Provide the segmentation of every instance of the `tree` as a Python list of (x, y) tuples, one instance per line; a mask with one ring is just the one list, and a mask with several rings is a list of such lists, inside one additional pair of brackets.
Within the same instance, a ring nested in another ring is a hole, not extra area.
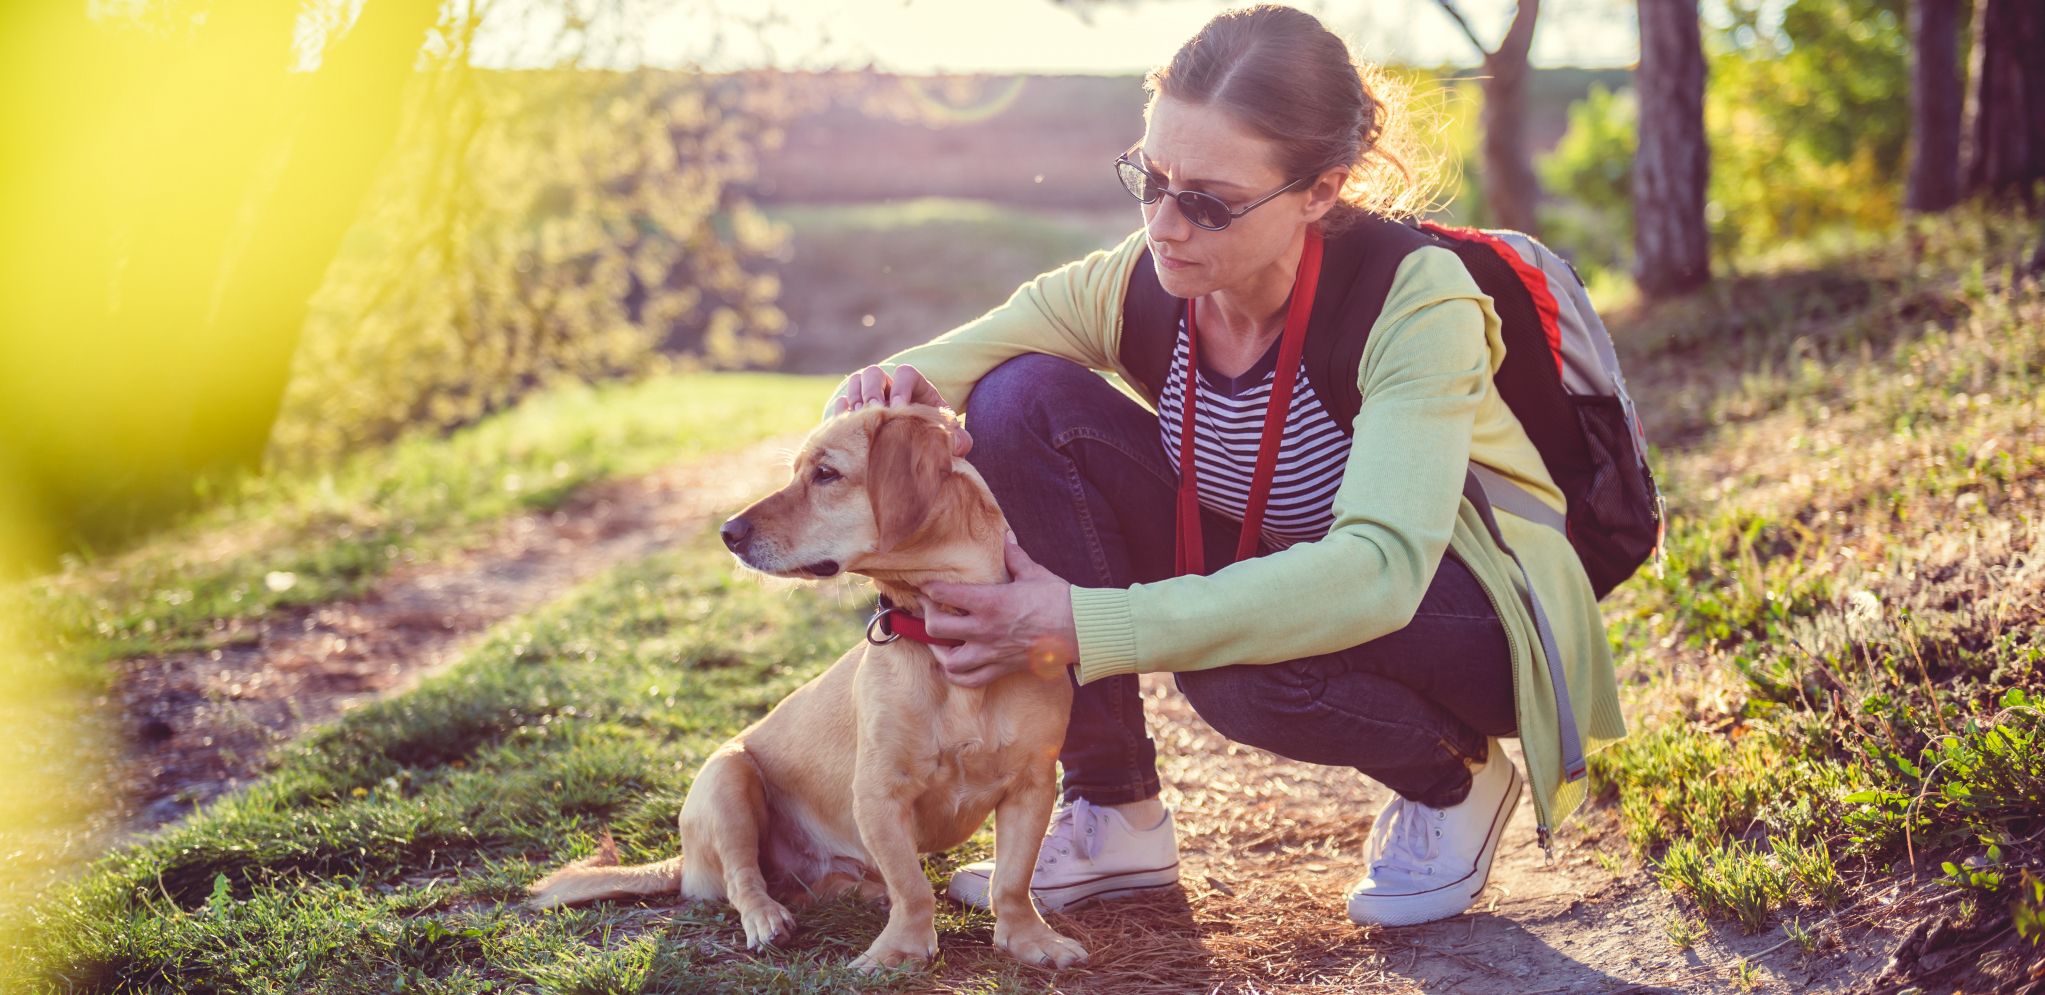
[(1636, 75), (1640, 129), (1634, 169), (1636, 279), (1643, 293), (1654, 298), (1678, 295), (1701, 287), (1710, 277), (1710, 239), (1705, 214), (1705, 194), (1710, 172), (1704, 120), (1705, 69), (1697, 0), (1639, 0), (1641, 55)]
[(1539, 12), (1539, 0), (1520, 0), (1506, 35), (1496, 51), (1488, 51), (1451, 0), (1437, 0), (1446, 13), (1455, 21), (1483, 57), (1483, 107), (1482, 114), (1486, 201), (1495, 223), (1501, 227), (1538, 235), (1537, 205), (1542, 193), (1528, 151), (1525, 130), (1525, 90), (1530, 74), (1529, 51)]
[(1910, 12), (1913, 60), (1911, 90), (1912, 131), (1910, 172), (1907, 183), (1905, 205), (1910, 211), (1937, 212), (1951, 208), (1960, 198), (1959, 156), (1961, 141), (1962, 88), (1957, 67), (1957, 34), (1960, 0), (1913, 0)]
[(322, 34), (299, 34), (301, 6), (262, 0), (169, 1), (124, 5), (0, 4), (0, 186), (0, 464), (8, 464), (26, 516), (48, 522), (53, 536), (99, 545), (133, 533), (194, 498), (193, 481), (210, 469), (258, 459), (310, 291), (317, 285), (397, 127), (399, 92), (439, 15), (439, 0), (382, 0), (364, 5), (326, 4), (320, 9), (337, 15)]
[(1969, 194), (2016, 195), (2030, 202), (2035, 182), (2045, 178), (2045, 66), (2037, 57), (2045, 48), (2045, 0), (1977, 0), (1970, 65), (1971, 88), (1967, 95), (1963, 124), (1961, 162), (1964, 190)]

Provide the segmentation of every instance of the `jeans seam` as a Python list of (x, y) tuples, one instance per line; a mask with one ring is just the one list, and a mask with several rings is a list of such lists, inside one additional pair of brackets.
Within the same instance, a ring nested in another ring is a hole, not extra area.
[[(1062, 454), (1072, 443), (1083, 440), (1097, 442), (1112, 449), (1133, 463), (1149, 472), (1160, 481), (1175, 487), (1178, 483), (1176, 472), (1168, 478), (1156, 472), (1155, 468), (1148, 466), (1145, 458), (1122, 445), (1119, 436), (1110, 435), (1092, 427), (1077, 426), (1056, 434), (1050, 440), (1051, 445)], [(1076, 462), (1067, 454), (1067, 461), (1076, 467)]]

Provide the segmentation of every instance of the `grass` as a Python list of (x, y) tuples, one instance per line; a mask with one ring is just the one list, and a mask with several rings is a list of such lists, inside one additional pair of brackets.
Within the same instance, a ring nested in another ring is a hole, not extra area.
[(550, 512), (576, 490), (609, 478), (648, 471), (670, 461), (728, 449), (812, 427), (833, 380), (764, 374), (662, 376), (631, 384), (562, 388), (445, 438), (423, 433), (354, 458), (329, 473), (289, 472), (249, 480), (235, 496), (137, 549), (105, 558), (70, 558), (62, 571), (0, 592), (0, 611), (32, 619), (37, 637), (62, 658), (86, 664), (203, 644), (225, 622), (258, 618), (282, 606), (318, 604), (357, 594), (394, 565), (454, 552), (474, 536), (476, 527), (507, 515)]
[(1685, 443), (1657, 454), (1670, 510), (1667, 558), (1606, 601), (1607, 623), (1629, 687), (1635, 736), (1594, 762), (1604, 797), (1617, 802), (1634, 848), (1657, 859), (1661, 880), (1751, 931), (1788, 905), (1836, 906), (1845, 896), (1841, 866), (1879, 874), (1900, 858), (1912, 874), (1922, 851), (2000, 841), (2036, 864), (2045, 774), (2037, 696), (2045, 676), (2045, 544), (2045, 390), (2045, 286), (2021, 268), (2036, 227), (2014, 219), (1967, 214), (1918, 222), (1883, 243), (1845, 243), (1832, 257), (1728, 279), (1700, 299), (1614, 316), (1636, 398), (1645, 395), (1650, 437)]
[[(601, 834), (611, 833), (625, 861), (657, 859), (677, 852), (675, 816), (694, 770), (716, 744), (833, 661), (870, 606), (849, 586), (787, 590), (733, 577), (708, 531), (688, 548), (616, 571), (558, 606), (501, 628), (457, 668), (406, 696), (362, 708), (292, 749), (266, 781), (182, 826), (107, 858), (61, 900), (42, 904), (8, 956), (15, 986), (40, 983), (73, 991), (266, 991), (308, 985), (315, 990), (542, 991), (812, 991), (875, 988), (841, 967), (880, 931), (883, 911), (846, 903), (810, 911), (799, 939), (767, 964), (735, 953), (744, 943), (735, 916), (719, 904), (656, 909), (627, 904), (536, 914), (518, 906), (525, 885), (561, 862), (591, 852)], [(982, 914), (949, 912), (940, 921), (948, 946), (989, 942), (992, 922)], [(947, 859), (954, 862), (985, 853), (984, 839)]]
[[(1886, 877), (1946, 874), (1984, 917), (2011, 909), (2021, 930), (2045, 934), (2040, 838), (2045, 810), (2045, 545), (2045, 287), (2020, 268), (2035, 231), (2009, 218), (1967, 213), (1917, 222), (1888, 239), (1821, 246), (1731, 275), (1698, 299), (1616, 307), (1610, 316), (1671, 505), (1667, 555), (1605, 602), (1635, 736), (1593, 759), (1599, 803), (1615, 806), (1641, 864), (1685, 901), (1664, 928), (1680, 948), (1708, 930), (1687, 909), (1755, 931), (1829, 914)], [(723, 906), (619, 906), (535, 915), (516, 906), (522, 885), (611, 832), (628, 861), (672, 852), (674, 812), (703, 753), (836, 656), (864, 606), (845, 589), (772, 591), (731, 578), (705, 535), (689, 548), (613, 572), (562, 604), (504, 626), (456, 668), (412, 693), (359, 711), (300, 745), (260, 785), (173, 832), (111, 855), (69, 889), (35, 906), (8, 959), (21, 987), (241, 992), (287, 988), (584, 991), (795, 991), (975, 985), (990, 991), (1040, 990), (1055, 981), (992, 956), (986, 918), (944, 906), (940, 973), (864, 981), (838, 968), (880, 928), (880, 912), (852, 904), (811, 910), (793, 947), (759, 959), (735, 951), (736, 924)], [(804, 428), (823, 389), (818, 381), (757, 378), (650, 385), (548, 399), (447, 440), (416, 440), (322, 480), (280, 480), (127, 557), (77, 565), (26, 595), (53, 631), (45, 644), (99, 660), (203, 637), (214, 621), (354, 592), (391, 563), (454, 549), (479, 520), (545, 509), (573, 488), (723, 439)], [(933, 882), (986, 848), (986, 837), (927, 863)], [(261, 583), (272, 571), (295, 574), (281, 592)]]

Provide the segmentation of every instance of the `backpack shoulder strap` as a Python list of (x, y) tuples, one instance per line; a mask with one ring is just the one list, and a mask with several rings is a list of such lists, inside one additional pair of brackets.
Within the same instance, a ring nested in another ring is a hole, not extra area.
[(1301, 359), (1309, 382), (1345, 436), (1353, 432), (1353, 423), (1362, 403), (1356, 375), (1372, 328), (1383, 308), (1400, 263), (1415, 249), (1438, 243), (1434, 237), (1392, 219), (1369, 215), (1355, 220), (1325, 242), (1320, 287), (1311, 316)]
[(1136, 382), (1132, 384), (1155, 405), (1167, 380), (1185, 301), (1170, 294), (1159, 282), (1150, 252), (1146, 246), (1134, 265), (1122, 306), (1122, 330), (1117, 357)]
[[(1356, 374), (1373, 325), (1382, 309), (1401, 261), (1415, 249), (1439, 243), (1437, 238), (1393, 219), (1365, 215), (1325, 241), (1320, 281), (1301, 356), (1307, 379), (1345, 436), (1362, 404)], [(1133, 384), (1155, 404), (1169, 375), (1169, 367), (1185, 302), (1163, 290), (1146, 247), (1133, 268), (1122, 306), (1123, 328), (1117, 356), (1137, 382)]]

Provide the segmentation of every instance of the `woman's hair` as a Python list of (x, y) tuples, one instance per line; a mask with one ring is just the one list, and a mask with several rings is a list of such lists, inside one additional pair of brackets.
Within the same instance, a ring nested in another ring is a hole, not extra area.
[(1428, 209), (1435, 198), (1436, 170), (1412, 130), (1409, 106), (1411, 88), (1374, 65), (1355, 61), (1345, 42), (1308, 13), (1286, 6), (1266, 4), (1216, 15), (1179, 49), (1168, 64), (1152, 71), (1144, 81), (1153, 101), (1161, 94), (1193, 104), (1216, 106), (1277, 146), (1278, 167), (1288, 179), (1314, 175), (1335, 167), (1349, 170), (1340, 205), (1323, 220), (1324, 226), (1338, 227), (1359, 211), (1399, 217)]

